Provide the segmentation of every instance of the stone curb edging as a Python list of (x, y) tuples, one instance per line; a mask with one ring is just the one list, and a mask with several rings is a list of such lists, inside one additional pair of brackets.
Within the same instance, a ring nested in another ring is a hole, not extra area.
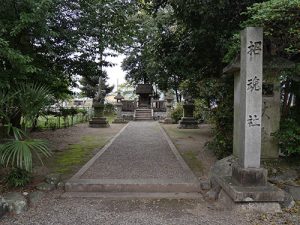
[(199, 182), (198, 178), (196, 177), (190, 168), (186, 163), (182, 157), (178, 150), (172, 141), (170, 137), (166, 132), (163, 127), (159, 124), (160, 129), (162, 132), (170, 147), (177, 160), (178, 160), (181, 166), (185, 172), (191, 174), (191, 175), (193, 178), (194, 182)]

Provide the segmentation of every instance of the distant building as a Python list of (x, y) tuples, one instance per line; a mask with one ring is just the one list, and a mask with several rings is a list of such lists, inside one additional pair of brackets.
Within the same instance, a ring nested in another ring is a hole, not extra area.
[(114, 100), (115, 94), (110, 94), (111, 95), (107, 95), (105, 98), (105, 102), (108, 103), (113, 104), (117, 102), (115, 98)]
[(68, 107), (85, 108), (91, 108), (93, 103), (93, 99), (89, 98), (75, 98), (73, 99), (72, 99), (67, 102), (66, 102), (65, 106)]

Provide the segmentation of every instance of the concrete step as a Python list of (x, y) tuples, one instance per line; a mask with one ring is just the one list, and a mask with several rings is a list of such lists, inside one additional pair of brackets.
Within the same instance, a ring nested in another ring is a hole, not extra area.
[(136, 121), (153, 120), (152, 114), (152, 110), (150, 109), (136, 109), (135, 112), (135, 119)]
[(172, 180), (154, 179), (135, 179), (131, 180), (127, 179), (78, 179), (76, 180), (71, 180), (65, 184), (65, 190), (68, 192), (126, 192), (130, 193), (135, 192), (158, 193), (193, 193), (200, 192), (201, 188), (199, 182), (180, 182)]
[(142, 120), (148, 121), (152, 121), (154, 119), (150, 118), (135, 118), (136, 121), (144, 121)]
[(203, 199), (203, 196), (199, 193), (198, 192), (192, 193), (194, 192), (188, 193), (162, 193), (158, 192), (154, 193), (134, 192), (136, 193), (130, 192), (124, 192), (120, 193), (112, 192), (65, 192), (59, 197), (64, 198), (91, 198), (96, 199), (94, 198), (109, 200), (138, 200), (143, 199), (147, 200), (148, 198), (149, 200), (158, 199)]
[(135, 121), (151, 121), (154, 119), (150, 118), (135, 118)]

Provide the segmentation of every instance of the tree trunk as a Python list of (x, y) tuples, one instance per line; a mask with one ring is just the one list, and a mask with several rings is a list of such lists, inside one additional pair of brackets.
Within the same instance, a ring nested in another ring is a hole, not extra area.
[(295, 118), (299, 125), (300, 123), (300, 82), (294, 82), (295, 98), (295, 112), (296, 118)]
[(22, 116), (20, 112), (17, 113), (13, 116), (10, 118), (10, 123), (11, 123), (13, 127), (21, 128), (21, 118)]
[(33, 132), (37, 130), (37, 127), (39, 115), (37, 115), (32, 124), (32, 128), (31, 128), (30, 132)]
[(0, 120), (0, 142), (1, 144), (1, 140), (5, 138), (6, 137), (5, 132), (6, 134), (5, 129), (5, 128), (1, 122)]
[(284, 94), (282, 109), (282, 117), (285, 118), (286, 118), (289, 112), (290, 105), (289, 103), (289, 99), (291, 99), (290, 87), (291, 85), (290, 80), (287, 80), (285, 83)]
[(176, 97), (177, 102), (181, 102), (179, 100), (179, 96), (178, 91), (175, 87), (175, 91)]

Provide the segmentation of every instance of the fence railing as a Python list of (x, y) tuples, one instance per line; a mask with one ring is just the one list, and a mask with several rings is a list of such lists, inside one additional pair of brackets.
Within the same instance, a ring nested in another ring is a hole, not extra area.
[[(138, 102), (137, 102), (133, 100), (123, 100), (122, 103), (122, 111), (127, 112), (133, 112), (138, 106)], [(165, 102), (164, 100), (152, 100), (151, 104), (151, 108), (155, 111), (153, 112), (164, 112), (166, 111)]]
[(165, 101), (163, 100), (152, 100), (152, 107), (154, 112), (165, 112), (166, 110)]
[(83, 123), (89, 121), (92, 115), (92, 108), (86, 107), (87, 108), (79, 107), (51, 107), (46, 110), (42, 115), (38, 117), (36, 126), (38, 127), (36, 128), (47, 129), (51, 129), (53, 130), (62, 128), (66, 128), (72, 126), (76, 124)]
[(132, 112), (136, 109), (134, 108), (137, 108), (137, 104), (135, 100), (122, 100), (122, 105), (123, 103), (122, 107), (122, 111), (127, 112)]

